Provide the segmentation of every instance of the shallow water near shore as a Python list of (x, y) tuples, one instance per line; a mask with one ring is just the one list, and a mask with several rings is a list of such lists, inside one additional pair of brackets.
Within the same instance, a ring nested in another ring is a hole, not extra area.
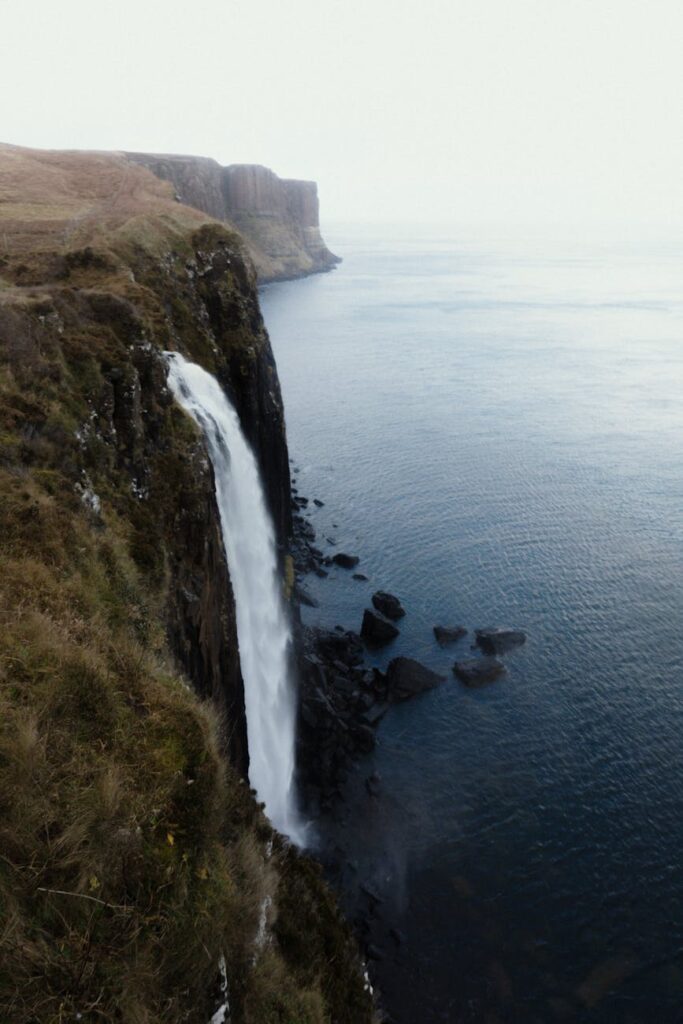
[[(392, 1016), (400, 1024), (464, 1021), (671, 1023), (683, 1020), (683, 306), (683, 245), (670, 241), (577, 243), (344, 230), (327, 239), (345, 261), (334, 273), (266, 287), (261, 299), (282, 382), (290, 447), (300, 494), (326, 502), (309, 510), (321, 549), (359, 554), (366, 584), (340, 568), (305, 581), (320, 608), (303, 608), (304, 621), (359, 630), (363, 609), (377, 588), (399, 594), (407, 611), (399, 638), (374, 659), (382, 667), (395, 654), (411, 655), (449, 676), (440, 688), (390, 711), (379, 728), (377, 750), (350, 776), (348, 821), (321, 827), (344, 851), (349, 893), (362, 881), (381, 898), (371, 938), (382, 955), (375, 972)], [(483, 690), (465, 690), (449, 671), (455, 658), (469, 656), (473, 629), (494, 623), (525, 629), (528, 643), (505, 656), (508, 676)], [(433, 625), (466, 625), (471, 635), (449, 649), (436, 646)], [(382, 776), (380, 796), (369, 798), (362, 782), (374, 770)]]

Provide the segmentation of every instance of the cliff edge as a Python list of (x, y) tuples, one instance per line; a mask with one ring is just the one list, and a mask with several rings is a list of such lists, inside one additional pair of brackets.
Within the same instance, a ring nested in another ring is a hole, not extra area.
[(301, 1024), (370, 1024), (373, 1011), (355, 944), (313, 862), (301, 856), (274, 833), (245, 781), (248, 754), (234, 601), (215, 499), (215, 480), (202, 436), (168, 391), (165, 351), (179, 351), (214, 374), (230, 394), (261, 465), (278, 534), (284, 542), (289, 532), (290, 496), (286, 436), (276, 369), (259, 309), (254, 272), (241, 239), (223, 224), (174, 200), (168, 185), (119, 154), (39, 152), (0, 144), (0, 841), (0, 1020), (7, 1024), (72, 1020), (196, 1024), (214, 1019), (240, 1024), (295, 1020)]
[(299, 277), (332, 269), (340, 260), (327, 247), (321, 235), (319, 223), (319, 202), (316, 182), (280, 178), (268, 168), (257, 165), (232, 165), (225, 167), (208, 158), (186, 156), (125, 153), (126, 159), (149, 169), (158, 177), (172, 184), (176, 199), (234, 227), (244, 239), (262, 282)]

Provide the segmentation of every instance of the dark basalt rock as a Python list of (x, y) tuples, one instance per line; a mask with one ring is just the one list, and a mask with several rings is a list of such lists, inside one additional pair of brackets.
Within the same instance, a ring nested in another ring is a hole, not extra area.
[(375, 734), (373, 728), (369, 725), (361, 723), (355, 728), (354, 739), (356, 744), (362, 753), (369, 753), (374, 749), (375, 743)]
[(365, 787), (370, 796), (377, 796), (380, 790), (381, 784), (381, 775), (375, 771), (365, 779)]
[[(298, 574), (314, 572), (319, 576), (323, 577), (328, 574), (319, 567), (323, 557), (323, 552), (312, 543), (316, 537), (314, 528), (304, 517), (297, 513), (292, 516), (293, 533), (290, 544), (290, 552), (292, 556), (295, 568)], [(307, 603), (304, 598), (301, 603)]]
[(493, 681), (505, 673), (506, 669), (502, 662), (496, 657), (489, 656), (484, 658), (463, 660), (455, 663), (453, 667), (454, 674), (467, 686), (472, 688), (481, 686)]
[(399, 630), (393, 625), (380, 617), (367, 608), (364, 613), (361, 629), (361, 637), (369, 644), (377, 646), (383, 645), (389, 642), (399, 635)]
[(502, 654), (515, 647), (524, 644), (526, 640), (526, 634), (520, 630), (498, 627), (487, 627), (489, 628), (475, 630), (476, 643), (486, 654), (493, 655)]
[(386, 674), (386, 679), (389, 700), (401, 701), (431, 689), (437, 686), (444, 681), (446, 677), (430, 670), (419, 662), (411, 658), (405, 657), (396, 657), (389, 663)]
[(358, 564), (360, 560), (358, 556), (350, 555), (346, 553), (340, 552), (332, 556), (332, 562), (341, 567), (349, 569), (353, 568)]
[(351, 578), (357, 581), (366, 581), (369, 579), (368, 578), (365, 574), (361, 573), (354, 573)]
[(387, 706), (378, 704), (384, 693), (382, 673), (362, 667), (362, 647), (359, 637), (338, 627), (334, 630), (302, 628), (300, 635), (301, 650), (299, 659), (300, 695), (298, 742), (299, 775), (304, 799), (309, 808), (330, 809), (339, 798), (341, 789), (348, 775), (349, 761), (372, 751), (375, 743), (375, 729)]
[(443, 646), (456, 642), (467, 634), (467, 628), (460, 626), (448, 627), (438, 626), (434, 626), (433, 631), (436, 639), (439, 644)]
[(355, 665), (361, 663), (363, 656), (363, 648), (357, 633), (350, 631), (333, 631), (315, 628), (312, 632), (313, 643), (320, 656), (332, 664), (337, 660), (349, 665)]
[(314, 498), (313, 500), (313, 504), (319, 508), (324, 506), (324, 502), (320, 499)]
[(387, 618), (396, 621), (405, 615), (405, 611), (402, 606), (400, 600), (395, 596), (387, 592), (382, 591), (378, 591), (371, 598), (374, 607)]

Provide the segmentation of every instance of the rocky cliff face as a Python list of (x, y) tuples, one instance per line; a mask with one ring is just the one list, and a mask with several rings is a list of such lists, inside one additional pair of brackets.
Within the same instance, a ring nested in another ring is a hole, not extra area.
[(305, 1024), (370, 1022), (372, 1009), (353, 944), (315, 867), (282, 844), (263, 818), (244, 780), (248, 757), (234, 605), (218, 519), (210, 461), (195, 426), (173, 401), (166, 384), (165, 350), (179, 350), (214, 373), (229, 390), (260, 460), (282, 544), (290, 532), (290, 494), (283, 412), (273, 357), (259, 312), (254, 276), (240, 238), (206, 215), (174, 201), (166, 184), (120, 155), (34, 152), (0, 145), (0, 628), (0, 1018), (4, 1021), (75, 1019), (129, 1020), (202, 1021), (211, 1018), (219, 962), (225, 965), (233, 1024), (295, 1019)]
[(281, 179), (269, 169), (258, 165), (232, 165), (224, 168), (211, 159), (194, 157), (128, 153), (128, 159), (147, 168), (160, 178), (171, 183), (177, 199), (235, 227), (245, 240), (261, 281), (269, 281), (296, 277), (331, 269), (340, 261), (325, 245), (320, 232), (317, 187), (316, 182)]

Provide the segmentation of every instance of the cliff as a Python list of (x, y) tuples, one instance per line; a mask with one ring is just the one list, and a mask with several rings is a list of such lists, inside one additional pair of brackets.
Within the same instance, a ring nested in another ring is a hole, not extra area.
[(290, 498), (286, 436), (276, 369), (258, 306), (254, 275), (241, 238), (204, 214), (174, 201), (168, 185), (121, 155), (41, 152), (0, 145), (0, 815), (0, 1020), (14, 1022), (66, 1020), (205, 1022), (217, 1008), (224, 970), (233, 1024), (294, 1020), (307, 1024), (370, 1022), (372, 1011), (355, 948), (315, 865), (297, 854), (273, 833), (244, 780), (248, 756), (233, 599), (214, 495), (212, 472), (202, 437), (169, 395), (163, 351), (177, 349), (215, 374), (230, 393), (261, 463), (280, 540), (288, 538)]
[(331, 269), (340, 261), (325, 245), (320, 232), (317, 186), (315, 182), (281, 179), (268, 168), (255, 165), (234, 165), (223, 167), (213, 160), (197, 157), (127, 153), (127, 159), (148, 168), (158, 177), (172, 184), (176, 199), (236, 228), (244, 239), (262, 282), (302, 276)]

